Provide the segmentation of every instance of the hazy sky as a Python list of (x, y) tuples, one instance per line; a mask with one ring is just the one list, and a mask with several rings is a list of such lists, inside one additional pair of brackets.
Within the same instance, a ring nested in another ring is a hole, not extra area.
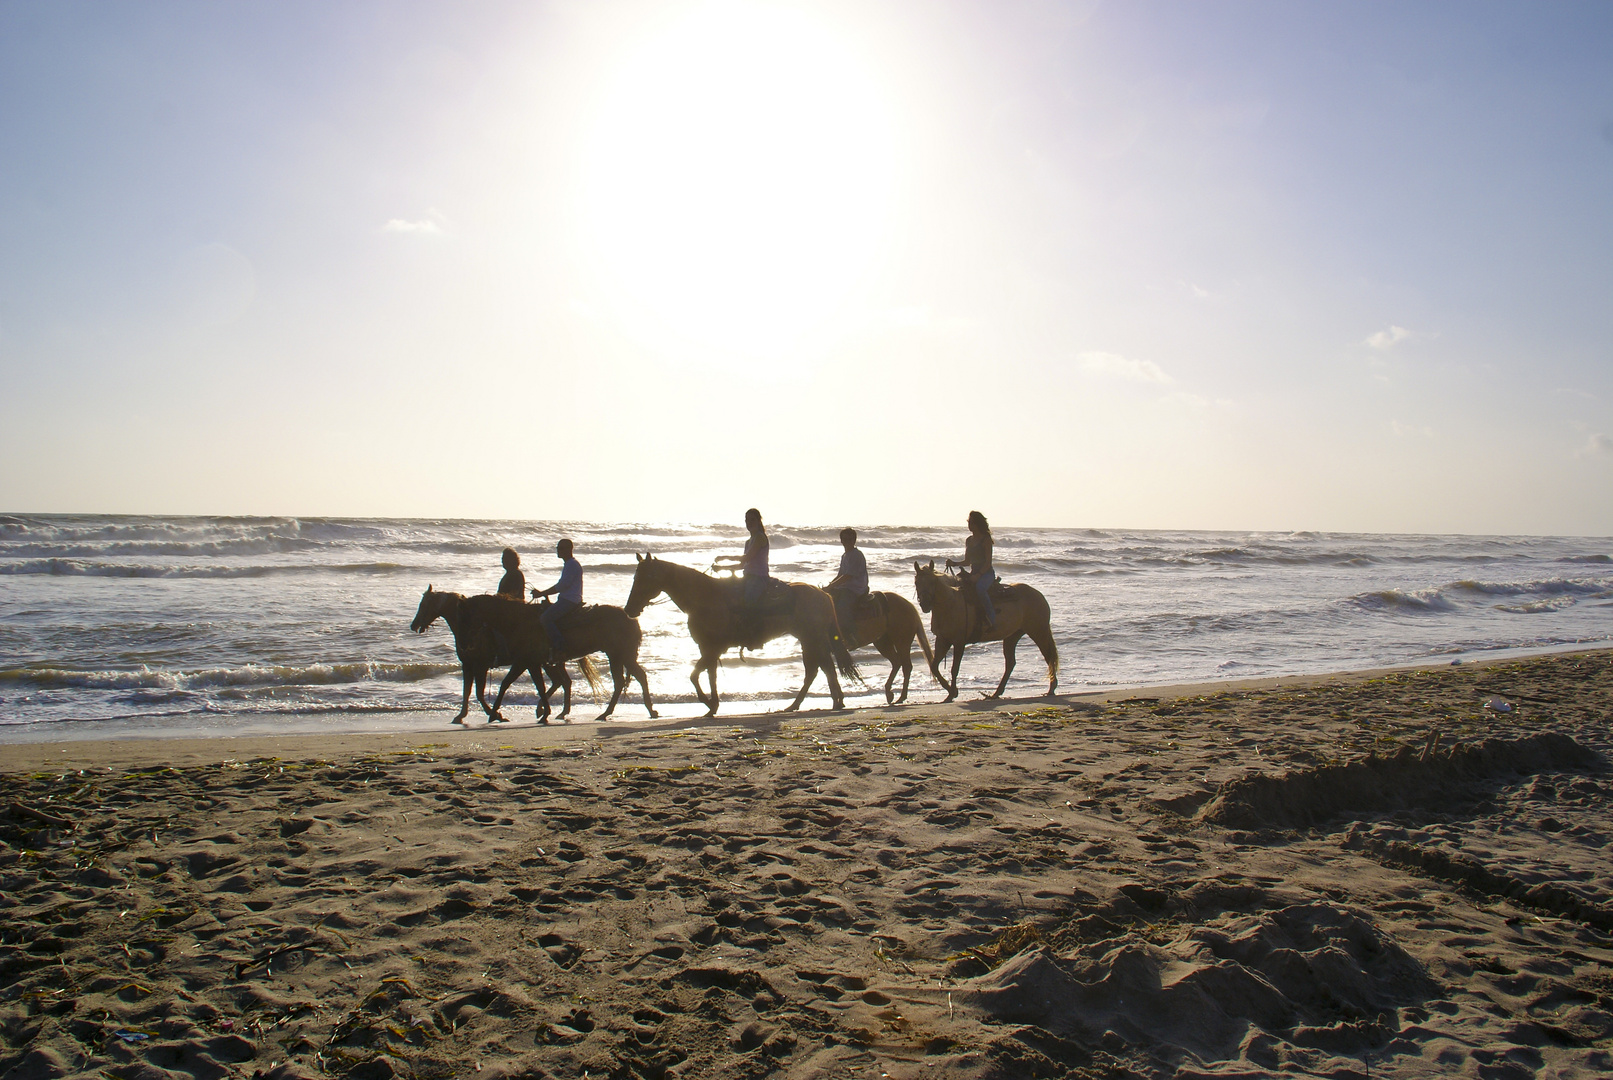
[(751, 504), (777, 522), (955, 523), (976, 506), (1002, 525), (1613, 534), (1613, 3), (466, 3), (0, 3), (0, 510), (520, 517), (737, 522)]

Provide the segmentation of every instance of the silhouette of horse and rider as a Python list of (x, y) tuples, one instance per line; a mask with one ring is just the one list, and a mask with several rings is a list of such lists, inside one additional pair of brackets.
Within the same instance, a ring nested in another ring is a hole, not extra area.
[[(472, 687), (490, 723), (504, 721), (500, 709), (506, 691), (524, 673), (530, 673), (539, 696), (538, 719), (547, 724), (554, 687), (564, 689), (563, 719), (569, 714), (571, 681), (565, 665), (574, 660), (596, 693), (600, 684), (591, 654), (606, 653), (614, 691), (600, 719), (608, 719), (631, 680), (638, 679), (649, 716), (657, 716), (638, 651), (643, 637), (637, 621), (646, 606), (663, 594), (687, 616), (688, 632), (700, 651), (690, 677), (696, 697), (712, 716), (718, 711), (717, 666), (722, 655), (731, 648), (758, 649), (774, 638), (791, 635), (800, 645), (805, 679), (786, 711), (798, 709), (821, 669), (836, 710), (845, 707), (840, 677), (862, 683), (849, 651), (871, 644), (892, 666), (883, 688), (887, 705), (906, 701), (912, 669), (911, 647), (916, 637), (932, 675), (954, 701), (964, 645), (1003, 640), (1005, 669), (992, 698), (1000, 697), (1014, 667), (1017, 642), (1027, 634), (1039, 646), (1049, 669), (1049, 695), (1056, 691), (1058, 663), (1045, 597), (1031, 586), (999, 584), (992, 565), (992, 537), (985, 516), (974, 510), (968, 517), (970, 533), (961, 563), (948, 559), (944, 574), (915, 562), (915, 593), (937, 639), (933, 653), (918, 612), (904, 596), (870, 590), (866, 560), (850, 527), (840, 532), (843, 551), (835, 577), (824, 588), (772, 578), (769, 566), (770, 544), (758, 509), (746, 512), (747, 539), (741, 555), (716, 557), (710, 574), (644, 553), (639, 555), (627, 603), (622, 607), (583, 604), (583, 570), (570, 539), (559, 540), (560, 577), (550, 588), (529, 590), (535, 603), (527, 603), (519, 554), (509, 547), (501, 553), (505, 573), (495, 594), (468, 597), (427, 588), (410, 628), (421, 633), (440, 616), (452, 632), (463, 675), (462, 706), (453, 723), (464, 723)], [(484, 698), (488, 670), (509, 665), (492, 706)], [(949, 650), (953, 652), (950, 681), (939, 670)], [(903, 678), (899, 696), (893, 687), (898, 672)]]

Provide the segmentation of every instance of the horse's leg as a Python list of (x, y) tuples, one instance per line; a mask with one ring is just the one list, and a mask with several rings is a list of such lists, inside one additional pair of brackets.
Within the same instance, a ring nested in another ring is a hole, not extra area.
[(720, 655), (709, 658), (707, 662), (708, 677), (711, 685), (711, 695), (709, 703), (707, 716), (714, 716), (718, 710), (719, 700), (717, 685), (717, 670), (719, 666)]
[(541, 664), (532, 664), (530, 672), (538, 694), (538, 705), (535, 710), (537, 722), (547, 725), (551, 711), (549, 700), (552, 689), (545, 686)]
[(613, 694), (606, 708), (597, 719), (604, 720), (609, 718), (617, 704), (623, 690), (624, 668), (619, 658), (607, 653), (611, 676), (613, 684)]
[(496, 695), (493, 706), (489, 709), (484, 700), (483, 707), (488, 710), (488, 722), (505, 722), (500, 710), (507, 690), (527, 668), (518, 661), (513, 662), (508, 672), (502, 681)]
[(479, 706), (483, 708), (484, 713), (491, 713), (486, 698), (486, 685), (489, 673), (488, 668), (483, 668), (475, 674), (474, 680), (475, 682), (476, 696)]
[[(894, 704), (894, 696), (892, 688), (897, 674), (902, 664), (903, 658), (897, 649), (888, 632), (887, 635), (874, 642), (875, 647), (886, 660), (891, 664), (891, 669), (884, 687), (887, 705)], [(905, 695), (905, 680), (904, 682), (904, 697)]]
[(964, 651), (966, 645), (962, 640), (953, 645), (953, 659), (951, 667), (951, 683), (948, 687), (948, 696), (945, 700), (949, 702), (957, 698), (959, 682), (959, 672)]
[(571, 698), (572, 680), (563, 660), (554, 664), (549, 671), (550, 681), (556, 686), (560, 687), (563, 693), (563, 707), (557, 718), (563, 720), (568, 717), (571, 705)]
[[(703, 654), (692, 669), (690, 678), (693, 685), (695, 695), (700, 703), (708, 707), (708, 715), (715, 713), (715, 704), (708, 697), (702, 689), (699, 679), (700, 674), (707, 664), (706, 658)], [(715, 693), (715, 682), (713, 678), (713, 693)]]
[(815, 679), (819, 665), (811, 658), (807, 649), (803, 648), (803, 662), (805, 674), (802, 686), (792, 702), (784, 711), (791, 712), (798, 710), (812, 683)]
[[(887, 704), (898, 704), (906, 702), (912, 669), (912, 638), (899, 645), (895, 642), (897, 636), (894, 631), (888, 634), (880, 648), (881, 653), (892, 663), (892, 670), (886, 685)], [(902, 688), (899, 696), (892, 700), (892, 687), (898, 668), (902, 675)]]
[(838, 711), (845, 708), (844, 699), (832, 648), (828, 645), (829, 636), (827, 634), (822, 654), (822, 667), (828, 681), (831, 695), (833, 708)]
[(452, 720), (450, 724), (463, 724), (468, 713), (468, 706), (473, 684), (477, 680), (470, 667), (462, 662), (463, 691), (461, 708), (457, 716)]
[(1003, 639), (1003, 646), (1005, 666), (1000, 682), (994, 693), (989, 696), (993, 699), (1001, 698), (1010, 675), (1016, 664), (1016, 656), (1017, 644), (1023, 635), (1023, 631), (1018, 631)]
[(629, 662), (628, 670), (630, 675), (638, 680), (642, 690), (646, 709), (652, 719), (659, 716), (654, 709), (650, 691), (647, 682), (646, 673), (640, 664), (634, 659)]

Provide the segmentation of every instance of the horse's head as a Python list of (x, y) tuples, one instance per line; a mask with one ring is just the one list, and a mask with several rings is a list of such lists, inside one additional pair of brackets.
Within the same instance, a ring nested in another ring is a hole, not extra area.
[(937, 585), (937, 577), (932, 559), (926, 567), (916, 560), (914, 564), (915, 576), (915, 591), (921, 610), (926, 613), (930, 612), (932, 606)]
[(639, 555), (634, 553), (638, 562), (629, 596), (623, 610), (631, 618), (637, 618), (643, 611), (645, 607), (663, 591), (663, 577), (659, 562), (650, 554)]
[(446, 608), (456, 594), (450, 592), (436, 593), (432, 586), (428, 585), (428, 589), (423, 594), (415, 617), (410, 629), (417, 633), (422, 633), (437, 619), (443, 615)]

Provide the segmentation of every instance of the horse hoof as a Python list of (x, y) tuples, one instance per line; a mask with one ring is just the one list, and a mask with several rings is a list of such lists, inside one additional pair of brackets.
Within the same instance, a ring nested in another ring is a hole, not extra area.
[(653, 710), (649, 710), (649, 716), (653, 719), (658, 718), (659, 714)]

